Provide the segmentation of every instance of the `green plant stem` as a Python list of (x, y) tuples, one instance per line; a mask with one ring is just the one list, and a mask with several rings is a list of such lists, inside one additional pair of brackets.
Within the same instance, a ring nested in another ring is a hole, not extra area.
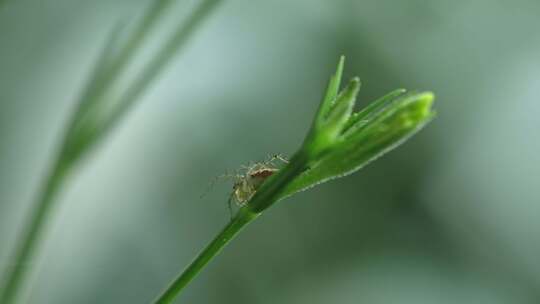
[(104, 61), (108, 61), (100, 73), (97, 73), (99, 77), (95, 77), (82, 95), (80, 103), (81, 107), (77, 112), (76, 116), (85, 112), (84, 109), (89, 106), (95, 104), (95, 100), (101, 99), (106, 95), (110, 88), (116, 84), (116, 80), (132, 60), (140, 47), (148, 37), (150, 32), (153, 28), (159, 18), (173, 2), (172, 0), (154, 0), (151, 6), (143, 18), (141, 22), (130, 36), (124, 46), (115, 55), (112, 49), (103, 56)]
[(303, 153), (299, 153), (292, 157), (290, 163), (273, 176), (257, 191), (255, 195), (246, 206), (240, 209), (236, 215), (230, 222), (207, 246), (193, 261), (170, 285), (154, 302), (156, 304), (162, 304), (171, 303), (191, 280), (207, 265), (209, 261), (219, 253), (227, 243), (235, 237), (240, 232), (242, 228), (255, 219), (266, 209), (278, 200), (280, 194), (287, 184), (291, 181), (306, 168), (307, 160)]
[(207, 263), (223, 249), (226, 244), (238, 234), (241, 229), (257, 217), (259, 214), (254, 213), (247, 208), (242, 208), (224, 229), (214, 238), (183, 272), (180, 276), (178, 276), (164, 292), (156, 299), (154, 303), (159, 304), (171, 303), (180, 292), (201, 270)]
[(146, 89), (156, 78), (166, 65), (186, 44), (186, 42), (202, 23), (212, 12), (222, 0), (204, 0), (189, 17), (188, 20), (171, 35), (165, 44), (143, 69), (136, 77), (120, 98), (118, 102), (118, 108), (112, 114), (112, 116), (99, 132), (106, 132), (114, 127), (115, 124), (119, 121), (118, 117), (125, 115), (125, 112), (130, 108), (132, 104)]
[(42, 237), (45, 232), (43, 228), (49, 217), (54, 206), (53, 202), (62, 184), (65, 180), (69, 172), (69, 167), (65, 166), (60, 158), (58, 158), (49, 173), (45, 183), (38, 196), (35, 208), (31, 208), (31, 212), (23, 226), (25, 230), (22, 233), (17, 245), (15, 254), (10, 266), (11, 270), (7, 276), (6, 285), (0, 292), (0, 303), (5, 304), (14, 303), (26, 277), (38, 246)]
[[(92, 134), (87, 134), (90, 138), (84, 147), (85, 151), (89, 151), (118, 124), (126, 113), (153, 82), (166, 65), (182, 48), (191, 36), (222, 0), (204, 0), (197, 7), (195, 11), (191, 14), (186, 22), (177, 28), (166, 42), (143, 68), (140, 74), (136, 75), (124, 92), (119, 96), (114, 110), (112, 110), (109, 117), (104, 124), (92, 130)], [(149, 32), (145, 27), (141, 27), (130, 41), (119, 57), (120, 63), (115, 63), (113, 67), (106, 72), (118, 75), (123, 71), (126, 62), (124, 58), (133, 56), (136, 50)], [(111, 85), (110, 82), (114, 82), (115, 78), (100, 77), (106, 79), (98, 79), (96, 90), (98, 95), (89, 93), (83, 95), (83, 103), (87, 103), (92, 104), (92, 101), (103, 97)], [(166, 0), (159, 0), (158, 4), (153, 7), (144, 22), (148, 27), (153, 26), (156, 16), (161, 14), (170, 1)]]
[(183, 45), (220, 0), (205, 0), (190, 17), (184, 26), (175, 31), (170, 39), (128, 88), (126, 93), (120, 97), (118, 109), (111, 114), (111, 118), (102, 128), (92, 129), (92, 133), (84, 135), (90, 138), (85, 140), (84, 144), (80, 146), (77, 140), (73, 141), (72, 133), (83, 113), (96, 104), (96, 100), (102, 100), (116, 83), (119, 77), (134, 57), (137, 51), (145, 41), (156, 22), (173, 0), (153, 0), (153, 4), (123, 48), (114, 54), (113, 45), (116, 35), (114, 30), (109, 42), (87, 87), (84, 91), (69, 124), (58, 152), (58, 156), (44, 182), (43, 187), (27, 219), (24, 223), (24, 227), (11, 264), (13, 268), (5, 278), (6, 286), (0, 290), (0, 304), (7, 304), (14, 303), (29, 271), (29, 262), (33, 259), (36, 250), (41, 242), (46, 230), (48, 222), (55, 205), (55, 196), (66, 180), (66, 176), (97, 143), (102, 140), (121, 119), (127, 110), (151, 83), (171, 58)]
[[(354, 113), (353, 109), (360, 86), (359, 78), (353, 78), (345, 88), (339, 93), (340, 82), (344, 64), (344, 57), (341, 57), (336, 74), (332, 76), (324, 98), (316, 115), (314, 122), (299, 151), (293, 155), (288, 164), (266, 179), (260, 188), (255, 188), (255, 193), (231, 221), (164, 292), (154, 303), (158, 304), (171, 303), (183, 289), (222, 249), (242, 228), (278, 201), (292, 194), (328, 180), (346, 175), (358, 170), (369, 162), (394, 148), (420, 129), (433, 118), (434, 112), (431, 108), (434, 97), (430, 92), (411, 94), (398, 98), (404, 92), (400, 90), (386, 96), (367, 107), (366, 111)], [(354, 127), (349, 136), (344, 133)]]

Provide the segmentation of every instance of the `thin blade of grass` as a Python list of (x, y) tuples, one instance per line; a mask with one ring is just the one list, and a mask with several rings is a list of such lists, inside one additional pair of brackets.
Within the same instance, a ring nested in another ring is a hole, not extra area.
[(82, 96), (83, 101), (91, 104), (94, 103), (99, 103), (101, 99), (116, 82), (117, 78), (124, 70), (135, 55), (140, 47), (148, 37), (149, 34), (165, 11), (173, 2), (173, 0), (155, 0), (153, 4), (147, 11), (143, 17), (141, 22), (130, 35), (125, 44), (107, 67), (103, 77), (96, 79), (96, 83), (93, 84), (93, 90), (91, 90)]
[(138, 75), (122, 96), (117, 107), (112, 113), (100, 130), (97, 131), (98, 134), (104, 134), (109, 132), (120, 121), (122, 116), (129, 110), (136, 101), (155, 79), (158, 74), (173, 57), (179, 52), (186, 42), (201, 24), (204, 19), (217, 7), (221, 0), (205, 0), (199, 6), (193, 14), (188, 19), (185, 24), (180, 25), (159, 51), (157, 55), (144, 67), (142, 73)]
[[(77, 104), (76, 108), (62, 142), (55, 156), (55, 160), (44, 181), (36, 199), (36, 202), (23, 226), (23, 230), (12, 261), (13, 269), (7, 275), (4, 286), (0, 291), (0, 304), (10, 304), (16, 302), (30, 269), (27, 266), (34, 256), (41, 241), (42, 242), (56, 202), (55, 197), (69, 174), (83, 155), (88, 152), (93, 145), (109, 131), (127, 109), (144, 90), (174, 53), (187, 39), (189, 35), (201, 21), (216, 1), (205, 1), (203, 9), (198, 9), (185, 28), (177, 30), (178, 34), (166, 46), (151, 63), (152, 63), (129, 89), (122, 99), (121, 106), (111, 117), (114, 122), (108, 121), (104, 127), (96, 128), (92, 126), (82, 131), (77, 130), (82, 117), (89, 115), (88, 111), (93, 110), (115, 83), (117, 79), (145, 40), (156, 22), (173, 0), (156, 0), (135, 31), (118, 53), (113, 52), (114, 48), (115, 33), (99, 58), (97, 66), (91, 75), (90, 80)], [(80, 125), (83, 129), (88, 127)]]

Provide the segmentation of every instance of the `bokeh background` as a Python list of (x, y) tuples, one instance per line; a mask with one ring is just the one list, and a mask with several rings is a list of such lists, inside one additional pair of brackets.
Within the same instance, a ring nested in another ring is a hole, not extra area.
[[(32, 289), (27, 291), (26, 303), (148, 303), (229, 220), (226, 202), (231, 184), (220, 184), (201, 199), (212, 177), (272, 153), (292, 154), (302, 141), (328, 78), (341, 54), (347, 55), (346, 77), (358, 75), (362, 78), (361, 106), (398, 87), (436, 92), (438, 117), (432, 124), (406, 144), (352, 176), (320, 186), (279, 203), (248, 228), (219, 255), (185, 291), (178, 303), (538, 303), (540, 299), (540, 42), (540, 2), (532, 0), (496, 1), (283, 0), (269, 1), (227, 0), (214, 12), (111, 135), (86, 160), (63, 189), (39, 260), (33, 262)], [(0, 0), (0, 269), (8, 267), (10, 253), (24, 217), (49, 166), (68, 116), (110, 28), (120, 20), (130, 24), (148, 7), (149, 0)], [(173, 23), (186, 16), (197, 2), (179, 0), (157, 33), (167, 33)]]

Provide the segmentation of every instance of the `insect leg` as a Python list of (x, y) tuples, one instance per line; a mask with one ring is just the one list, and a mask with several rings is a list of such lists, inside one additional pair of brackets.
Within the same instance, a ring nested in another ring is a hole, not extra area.
[(284, 163), (287, 164), (290, 162), (282, 155), (280, 154), (272, 154), (265, 163), (273, 165), (275, 160), (279, 160)]
[(285, 157), (281, 154), (278, 154), (274, 155), (274, 158), (279, 160), (287, 164), (289, 163), (289, 162), (286, 157)]
[(235, 192), (232, 192), (229, 197), (228, 202), (228, 207), (230, 214), (230, 220), (234, 219), (233, 218), (233, 211), (232, 204), (234, 193)]
[(237, 175), (228, 173), (229, 172), (225, 172), (225, 173), (214, 177), (209, 184), (207, 190), (199, 197), (201, 198), (205, 197), (214, 187), (217, 182), (222, 179), (224, 179), (235, 180), (237, 177)]

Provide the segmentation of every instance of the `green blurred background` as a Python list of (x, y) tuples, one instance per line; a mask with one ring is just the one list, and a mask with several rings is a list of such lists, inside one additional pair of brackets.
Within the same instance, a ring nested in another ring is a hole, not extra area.
[[(535, 0), (505, 1), (404, 1), (302, 0), (248, 1), (224, 1), (117, 128), (82, 165), (63, 190), (40, 258), (29, 265), (35, 269), (25, 303), (149, 303), (229, 219), (226, 201), (231, 185), (221, 184), (203, 198), (199, 198), (215, 176), (272, 153), (292, 154), (302, 141), (320, 99), (325, 83), (341, 54), (347, 55), (346, 77), (358, 75), (362, 78), (361, 106), (397, 87), (435, 91), (438, 119), (403, 146), (352, 176), (328, 183), (279, 203), (243, 232), (182, 294), (178, 303), (538, 303), (540, 299), (540, 61), (540, 2)], [(8, 258), (24, 217), (52, 159), (62, 130), (108, 32), (117, 21), (132, 23), (149, 4), (148, 0), (4, 0), (0, 7), (0, 270), (9, 267)], [(168, 33), (171, 25), (188, 14), (198, 2), (179, 0), (158, 33)]]

